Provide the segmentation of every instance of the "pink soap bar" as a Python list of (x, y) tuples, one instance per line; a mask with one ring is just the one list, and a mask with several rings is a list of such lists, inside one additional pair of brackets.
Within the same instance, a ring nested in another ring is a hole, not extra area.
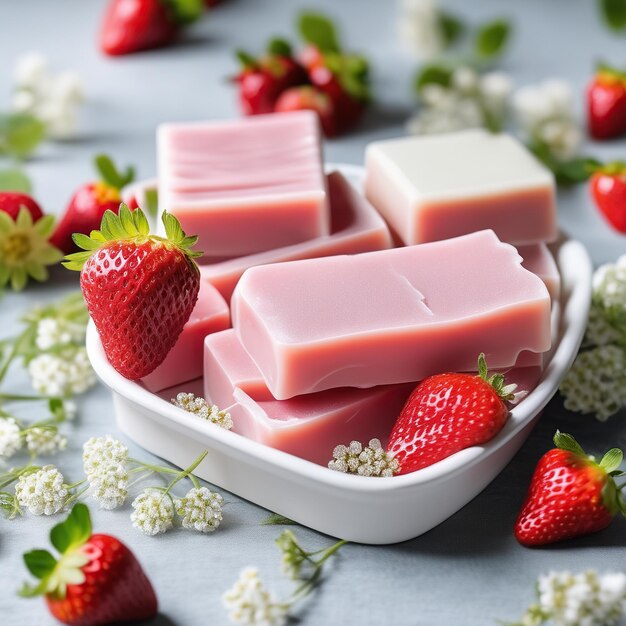
[(317, 115), (309, 110), (290, 113), (257, 116), (231, 121), (167, 124), (160, 126), (158, 131), (159, 199), (160, 209), (176, 215), (185, 231), (199, 236), (198, 248), (211, 257), (245, 255), (297, 243), (328, 234), (330, 230), (330, 213), (322, 161), (321, 138)]
[(485, 229), (493, 229), (501, 240), (517, 245), (553, 241), (557, 236), (555, 185), (553, 174), (535, 158), (523, 144), (513, 137), (505, 134), (494, 134), (483, 129), (473, 129), (454, 133), (404, 138), (374, 142), (367, 147), (365, 191), (367, 197), (388, 222), (398, 237), (407, 245), (445, 239)]
[(205, 280), (201, 280), (198, 301), (182, 331), (176, 343), (162, 363), (150, 374), (142, 379), (144, 386), (153, 393), (202, 376), (203, 368), (203, 345), (205, 337), (210, 334), (230, 328), (230, 318), (229, 307), (223, 298), (213, 286)]
[(228, 302), (243, 272), (250, 267), (273, 263), (343, 254), (349, 254), (386, 249), (391, 246), (391, 238), (385, 222), (369, 203), (346, 179), (340, 172), (333, 172), (327, 176), (331, 212), (332, 228), (331, 236), (324, 236), (294, 245), (218, 263), (205, 264), (200, 266), (203, 277), (210, 281)]
[(523, 246), (518, 247), (518, 251), (523, 259), (523, 267), (536, 274), (542, 279), (548, 290), (553, 301), (558, 301), (560, 296), (560, 275), (555, 261), (548, 247), (544, 244), (533, 244), (535, 245)]
[(418, 380), (440, 371), (471, 371), (476, 368), (477, 355), (484, 351), (491, 368), (512, 367), (521, 351), (544, 352), (550, 348), (550, 296), (542, 280), (521, 266), (521, 258), (514, 247), (501, 243), (492, 231), (484, 231), (444, 241), (350, 256), (339, 256), (254, 267), (244, 272), (231, 300), (233, 324), (243, 345), (261, 372), (274, 398), (281, 399), (343, 386), (366, 387)]
[[(204, 397), (221, 408), (227, 408), (233, 418), (235, 432), (270, 446), (315, 462), (324, 464), (332, 457), (332, 451), (337, 444), (357, 440), (365, 442), (374, 437), (385, 443), (401, 409), (416, 383), (389, 385), (367, 389), (347, 388), (329, 390), (285, 400), (273, 400), (258, 369), (242, 346), (233, 329), (209, 335), (205, 341)], [(536, 385), (542, 370), (541, 366), (513, 368), (506, 373), (507, 383), (517, 383), (519, 390), (529, 391)]]

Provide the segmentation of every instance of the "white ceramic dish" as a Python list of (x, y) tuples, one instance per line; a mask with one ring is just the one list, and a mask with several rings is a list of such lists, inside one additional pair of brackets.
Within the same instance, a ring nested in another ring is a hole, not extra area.
[[(577, 353), (585, 328), (590, 300), (592, 265), (585, 249), (579, 242), (565, 239), (553, 248), (562, 278), (562, 293), (555, 346), (539, 384), (512, 412), (502, 432), (484, 446), (469, 448), (417, 472), (387, 479), (377, 479), (341, 474), (210, 425), (187, 413), (118, 374), (106, 360), (96, 329), (91, 323), (86, 337), (89, 357), (97, 374), (112, 391), (118, 425), (125, 434), (149, 451), (180, 467), (188, 466), (204, 449), (209, 454), (195, 472), (198, 476), (220, 487), (316, 530), (351, 541), (372, 544), (388, 544), (413, 538), (429, 530), (463, 507), (490, 483), (511, 459), (525, 440), (542, 410), (554, 394)], [(363, 171), (353, 166), (332, 166), (359, 183)]]

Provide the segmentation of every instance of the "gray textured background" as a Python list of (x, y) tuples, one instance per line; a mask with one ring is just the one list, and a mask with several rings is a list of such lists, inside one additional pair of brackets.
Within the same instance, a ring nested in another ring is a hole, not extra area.
[[(236, 45), (258, 50), (270, 34), (290, 34), (297, 9), (315, 6), (339, 18), (348, 45), (366, 51), (373, 62), (377, 103), (364, 124), (352, 135), (326, 143), (327, 159), (361, 164), (364, 146), (373, 139), (400, 135), (412, 103), (409, 84), (416, 65), (395, 37), (396, 4), (388, 0), (317, 1), (283, 0), (228, 0), (198, 25), (174, 48), (113, 60), (102, 58), (93, 43), (104, 2), (92, 0), (0, 0), (0, 103), (8, 101), (12, 66), (18, 55), (29, 50), (43, 51), (57, 68), (75, 68), (83, 78), (89, 100), (81, 120), (82, 137), (68, 144), (48, 144), (26, 168), (36, 183), (36, 194), (46, 209), (59, 212), (76, 185), (92, 177), (90, 159), (96, 151), (107, 151), (121, 163), (135, 163), (142, 178), (154, 175), (154, 129), (159, 122), (235, 116), (235, 94), (224, 79), (236, 69), (230, 52)], [(530, 600), (535, 576), (550, 569), (624, 568), (626, 526), (621, 519), (600, 535), (539, 550), (522, 549), (514, 540), (511, 529), (536, 459), (547, 448), (556, 427), (575, 433), (588, 449), (600, 452), (614, 445), (626, 445), (626, 426), (621, 415), (602, 425), (591, 419), (566, 413), (557, 397), (520, 453), (492, 485), (459, 513), (421, 538), (392, 547), (344, 546), (326, 582), (301, 613), (304, 624), (363, 623), (479, 626), (517, 617)], [(288, 590), (279, 573), (279, 554), (272, 542), (281, 529), (259, 525), (267, 511), (228, 495), (229, 504), (222, 529), (210, 537), (179, 531), (157, 538), (144, 537), (130, 527), (128, 506), (114, 513), (94, 511), (96, 529), (117, 535), (132, 546), (155, 584), (161, 603), (160, 625), (199, 626), (227, 623), (219, 598), (244, 565), (257, 564), (271, 588)], [(596, 58), (623, 63), (626, 38), (611, 35), (601, 26), (592, 0), (485, 0), (470, 2), (442, 1), (472, 22), (502, 14), (515, 20), (516, 36), (502, 65), (520, 85), (555, 76), (565, 77), (581, 92)], [(44, 545), (53, 520), (28, 517), (11, 522), (0, 521), (0, 622), (13, 626), (43, 626), (53, 623), (38, 602), (17, 599), (13, 592), (25, 573), (19, 555), (28, 548)], [(611, 232), (592, 209), (585, 186), (561, 194), (559, 208), (562, 227), (586, 243), (596, 263), (611, 260), (626, 250), (625, 239)], [(58, 463), (69, 478), (80, 478), (80, 446), (92, 434), (116, 433), (109, 394), (100, 386), (83, 398), (79, 421), (70, 432), (70, 450)], [(6, 334), (24, 309), (77, 286), (72, 277), (63, 274), (47, 285), (5, 298), (0, 304), (0, 326)], [(626, 157), (625, 140), (588, 148), (603, 159)], [(329, 539), (299, 527), (296, 532), (306, 545), (323, 546)], [(15, 377), (8, 382), (15, 389), (27, 390), (27, 382)]]

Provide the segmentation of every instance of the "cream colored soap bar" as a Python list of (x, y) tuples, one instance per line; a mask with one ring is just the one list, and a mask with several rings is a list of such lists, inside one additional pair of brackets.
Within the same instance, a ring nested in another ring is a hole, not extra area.
[(554, 176), (518, 140), (506, 134), (492, 134), (480, 128), (455, 133), (387, 140), (372, 143), (367, 147), (365, 191), (367, 198), (388, 222), (401, 241), (407, 245), (445, 239), (485, 229), (493, 229), (501, 240), (518, 245), (556, 240), (557, 234)]
[(283, 399), (341, 386), (366, 387), (419, 380), (439, 371), (474, 371), (479, 353), (484, 351), (491, 368), (513, 367), (521, 351), (544, 352), (550, 348), (550, 295), (541, 279), (521, 266), (522, 259), (514, 247), (500, 242), (492, 231), (483, 231), (440, 242), (348, 256), (338, 256), (261, 266), (247, 270), (239, 282), (231, 302), (233, 325), (241, 342), (261, 372), (274, 399)]

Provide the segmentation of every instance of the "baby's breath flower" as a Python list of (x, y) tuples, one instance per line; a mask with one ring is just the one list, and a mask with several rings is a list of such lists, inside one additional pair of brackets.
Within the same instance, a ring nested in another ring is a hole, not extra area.
[(29, 365), (29, 373), (34, 387), (41, 395), (65, 397), (82, 393), (95, 384), (96, 378), (87, 356), (86, 349), (82, 347), (68, 348), (68, 349), (57, 355), (44, 353), (34, 358)]
[(220, 410), (216, 405), (211, 405), (203, 398), (199, 396), (197, 397), (192, 393), (184, 393), (182, 392), (177, 394), (176, 398), (171, 400), (172, 404), (205, 420), (215, 424), (227, 430), (232, 428), (233, 422), (229, 412)]
[(124, 464), (111, 464), (99, 472), (97, 476), (93, 477), (90, 481), (91, 495), (100, 505), (101, 509), (111, 510), (115, 509), (123, 505), (128, 495), (128, 486), (129, 476)]
[(70, 400), (64, 400), (63, 402), (62, 409), (65, 420), (69, 421), (73, 421), (77, 414), (77, 409), (78, 411), (77, 405), (74, 401)]
[(399, 472), (399, 462), (382, 448), (380, 440), (373, 438), (365, 449), (360, 442), (352, 441), (349, 446), (339, 445), (333, 450), (333, 458), (328, 464), (329, 468), (336, 471), (370, 477), (390, 477)]
[(174, 514), (174, 505), (171, 497), (160, 490), (151, 488), (146, 488), (132, 503), (133, 511), (131, 515), (131, 519), (133, 526), (146, 535), (152, 536), (166, 532), (173, 526)]
[(233, 587), (222, 596), (223, 605), (229, 612), (228, 617), (232, 623), (250, 626), (283, 626), (287, 620), (287, 606), (278, 602), (265, 587), (256, 568), (248, 567), (243, 570)]
[(605, 314), (610, 323), (618, 328), (622, 329), (622, 335), (626, 334), (626, 255), (622, 255), (615, 263), (602, 265), (595, 271), (593, 279), (593, 301)]
[(109, 470), (110, 467), (124, 466), (128, 459), (128, 448), (120, 441), (108, 435), (101, 437), (93, 437), (86, 441), (83, 446), (83, 465), (84, 471), (90, 481), (98, 478)]
[(67, 438), (59, 433), (56, 427), (31, 427), (26, 430), (25, 438), (28, 451), (32, 455), (44, 456), (54, 454), (67, 448)]
[(592, 303), (589, 314), (585, 336), (583, 342), (584, 347), (602, 346), (621, 342), (622, 335), (614, 326), (609, 323), (603, 309), (595, 303)]
[(41, 350), (48, 350), (55, 347), (61, 347), (73, 343), (82, 343), (84, 340), (85, 332), (84, 325), (73, 322), (62, 318), (48, 317), (44, 317), (38, 322), (37, 326), (36, 345)]
[(22, 441), (21, 430), (18, 424), (14, 418), (5, 418), (0, 420), (0, 457), (9, 458), (18, 452), (22, 446)]
[(182, 498), (175, 500), (176, 513), (180, 516), (184, 528), (201, 532), (206, 533), (215, 531), (219, 526), (223, 518), (222, 512), (223, 500), (222, 496), (217, 493), (212, 492), (206, 487), (193, 488)]
[(47, 465), (36, 471), (20, 476), (15, 489), (16, 496), (19, 504), (26, 507), (32, 515), (54, 515), (64, 508), (68, 495), (68, 491), (64, 482), (64, 477), (54, 465)]
[(565, 399), (564, 406), (569, 410), (585, 414), (594, 414), (598, 420), (605, 421), (619, 410), (626, 402), (626, 351), (620, 347), (613, 345), (605, 345), (581, 352), (577, 357), (571, 369), (561, 383), (560, 390)]
[(282, 558), (281, 562), (283, 573), (289, 578), (295, 580), (300, 578), (301, 574), (302, 566), (307, 560), (307, 553), (300, 547), (294, 534), (290, 530), (286, 530), (275, 540), (282, 553)]

